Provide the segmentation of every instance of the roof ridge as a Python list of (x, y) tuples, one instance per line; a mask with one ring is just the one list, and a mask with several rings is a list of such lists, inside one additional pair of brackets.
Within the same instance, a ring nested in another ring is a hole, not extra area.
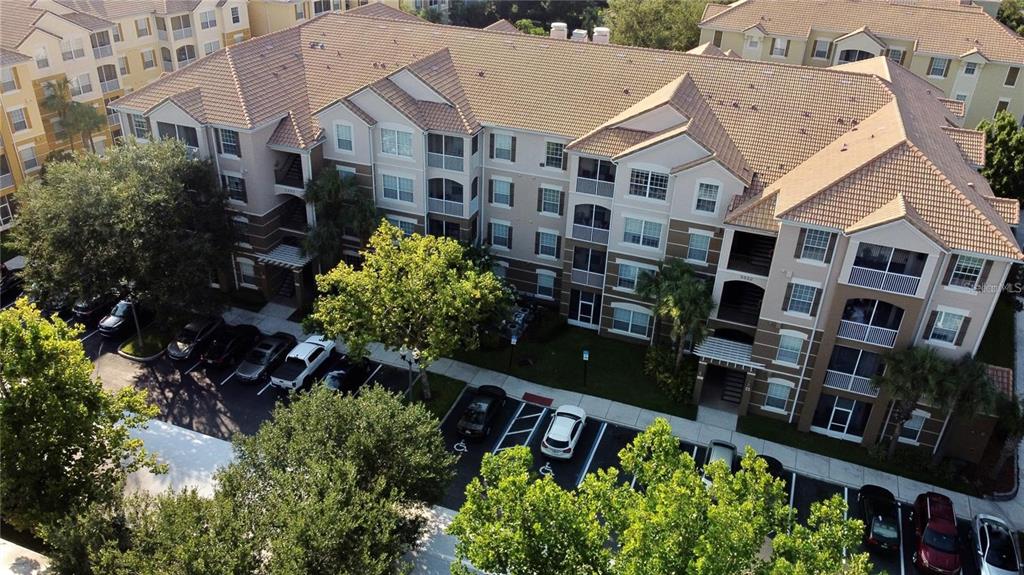
[[(700, 21), (699, 24), (704, 24), (710, 22), (719, 17), (723, 15), (740, 6), (744, 5), (748, 3), (753, 3), (753, 0), (740, 0), (728, 5), (727, 8), (705, 20)], [(711, 5), (711, 1), (705, 6), (705, 10), (707, 10), (707, 5)]]
[[(246, 127), (251, 128), (252, 124), (251, 116), (248, 111), (246, 102), (239, 80), (237, 71), (235, 67), (231, 49), (238, 44), (224, 47), (224, 53), (228, 66), (233, 86), (238, 96), (242, 114), (246, 123)], [(178, 71), (185, 69), (181, 67)]]
[(298, 126), (298, 123), (293, 109), (288, 109), (288, 117), (290, 121), (293, 131), (301, 147), (304, 148), (306, 145), (305, 141)]

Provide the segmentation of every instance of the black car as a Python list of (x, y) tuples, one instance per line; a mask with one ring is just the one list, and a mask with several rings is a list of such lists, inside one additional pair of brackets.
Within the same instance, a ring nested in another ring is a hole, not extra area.
[(485, 437), (490, 434), (492, 424), (506, 401), (506, 393), (502, 388), (488, 385), (483, 385), (478, 388), (474, 397), (464, 410), (456, 425), (457, 431), (464, 436), (471, 437)]
[(244, 382), (256, 382), (265, 380), (274, 369), (283, 362), (287, 354), (296, 344), (296, 338), (290, 334), (283, 332), (278, 332), (270, 336), (263, 338), (246, 356), (236, 370), (235, 377)]
[(173, 360), (185, 360), (194, 357), (211, 339), (217, 330), (224, 325), (223, 319), (217, 317), (195, 319), (182, 328), (172, 341), (168, 345), (166, 350), (169, 358)]
[(232, 362), (240, 358), (254, 347), (262, 335), (257, 327), (250, 325), (243, 324), (235, 326), (227, 326), (215, 333), (202, 357), (203, 361), (209, 365), (224, 365)]
[(86, 324), (91, 324), (96, 321), (103, 315), (105, 311), (109, 310), (114, 303), (111, 297), (105, 295), (91, 298), (84, 298), (77, 301), (73, 304), (72, 311), (74, 317), (79, 323)]
[(347, 355), (343, 355), (340, 361), (324, 378), (324, 385), (333, 390), (344, 393), (353, 393), (367, 380), (368, 363), (365, 359), (358, 361), (351, 360)]
[(895, 551), (900, 549), (899, 523), (896, 499), (891, 492), (879, 486), (873, 485), (863, 485), (857, 497), (862, 507), (864, 518), (864, 541), (866, 545), (880, 551)]
[[(98, 322), (98, 329), (103, 336), (108, 337), (115, 337), (124, 333), (134, 324), (133, 313), (134, 304), (128, 300), (121, 300), (111, 309), (109, 313)], [(138, 319), (142, 326), (143, 320), (141, 316)]]

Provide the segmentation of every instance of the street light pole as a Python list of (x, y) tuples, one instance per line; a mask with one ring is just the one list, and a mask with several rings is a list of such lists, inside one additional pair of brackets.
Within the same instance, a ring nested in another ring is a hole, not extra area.
[(583, 386), (586, 387), (587, 385), (587, 374), (589, 359), (589, 350), (583, 349), (582, 353), (583, 365)]

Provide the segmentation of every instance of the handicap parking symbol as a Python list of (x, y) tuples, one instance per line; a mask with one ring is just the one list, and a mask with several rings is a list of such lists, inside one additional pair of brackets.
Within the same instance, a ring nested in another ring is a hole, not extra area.
[(539, 473), (543, 476), (549, 476), (554, 477), (554, 472), (550, 464), (551, 463), (544, 463), (546, 464), (539, 469)]
[(465, 440), (461, 440), (453, 445), (453, 450), (458, 453), (464, 453), (468, 452), (468, 446), (466, 445)]

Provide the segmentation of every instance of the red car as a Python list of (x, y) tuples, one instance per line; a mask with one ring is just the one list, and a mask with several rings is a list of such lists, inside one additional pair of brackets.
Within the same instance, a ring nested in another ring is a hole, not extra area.
[(917, 539), (917, 546), (914, 556), (914, 565), (924, 572), (940, 575), (959, 575), (961, 568), (956, 522), (956, 518), (951, 500), (942, 494), (927, 491), (916, 498), (912, 518)]

